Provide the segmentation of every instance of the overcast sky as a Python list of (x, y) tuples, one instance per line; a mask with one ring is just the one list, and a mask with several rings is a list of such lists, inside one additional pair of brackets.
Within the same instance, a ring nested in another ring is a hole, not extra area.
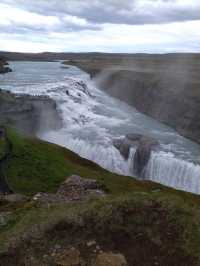
[(142, 52), (156, 53), (173, 52), (200, 52), (200, 0), (0, 0), (0, 50), (27, 52), (41, 52), (45, 51), (66, 52), (85, 52), (90, 51), (113, 52), (125, 52), (129, 53)]

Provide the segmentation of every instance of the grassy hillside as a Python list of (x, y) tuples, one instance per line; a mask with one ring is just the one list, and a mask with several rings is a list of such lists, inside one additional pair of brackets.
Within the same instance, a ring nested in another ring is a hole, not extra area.
[(12, 154), (7, 171), (9, 185), (16, 192), (31, 196), (39, 191), (48, 192), (55, 192), (62, 181), (72, 174), (78, 174), (84, 177), (95, 179), (101, 183), (108, 196), (104, 198), (91, 200), (87, 202), (80, 202), (57, 204), (45, 207), (38, 205), (32, 200), (22, 203), (10, 203), (0, 200), (0, 214), (9, 213), (8, 221), (5, 225), (0, 224), (0, 265), (61, 265), (56, 263), (53, 248), (58, 246), (65, 250), (71, 247), (78, 249), (84, 265), (94, 265), (96, 254), (92, 248), (87, 245), (88, 241), (95, 240), (103, 251), (110, 251), (124, 254), (130, 266), (155, 265), (199, 265), (200, 259), (200, 218), (199, 213), (200, 197), (187, 193), (174, 190), (155, 183), (138, 181), (133, 178), (116, 175), (105, 170), (93, 163), (80, 157), (67, 149), (36, 139), (26, 138), (17, 134), (9, 128), (8, 137), (13, 146)]

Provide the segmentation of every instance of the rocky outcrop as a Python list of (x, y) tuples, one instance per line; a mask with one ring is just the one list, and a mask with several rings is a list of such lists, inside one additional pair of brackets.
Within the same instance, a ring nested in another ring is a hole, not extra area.
[(12, 71), (10, 67), (8, 67), (8, 63), (4, 60), (0, 58), (0, 74), (4, 74)]
[(152, 150), (155, 150), (159, 145), (159, 143), (154, 139), (138, 134), (128, 134), (123, 138), (114, 140), (113, 143), (115, 147), (119, 150), (121, 154), (126, 160), (129, 158), (130, 154), (130, 149), (132, 148), (136, 149), (133, 160), (133, 174), (138, 177), (143, 178), (145, 174), (145, 170), (151, 155)]
[(158, 144), (156, 141), (146, 137), (143, 137), (143, 136), (139, 139), (139, 143), (134, 157), (133, 167), (133, 171), (136, 176), (143, 178), (145, 177), (145, 170), (151, 155), (151, 153), (154, 147), (158, 145)]
[(45, 193), (39, 193), (34, 196), (33, 199), (35, 201), (42, 205), (60, 203), (66, 202), (83, 201), (87, 200), (93, 197), (101, 197), (105, 196), (105, 194), (101, 187), (96, 180), (89, 179), (85, 179), (81, 177), (76, 175), (71, 175), (73, 176), (68, 177), (65, 182), (61, 184), (61, 185), (55, 194)]
[(0, 93), (0, 124), (4, 124), (8, 125), (13, 126), (21, 132), (21, 133), (29, 135), (36, 135), (38, 132), (43, 131), (51, 130), (60, 128), (63, 125), (56, 107), (56, 103), (51, 99), (47, 97), (43, 96), (37, 96), (21, 95), (13, 94), (9, 92), (1, 90)]

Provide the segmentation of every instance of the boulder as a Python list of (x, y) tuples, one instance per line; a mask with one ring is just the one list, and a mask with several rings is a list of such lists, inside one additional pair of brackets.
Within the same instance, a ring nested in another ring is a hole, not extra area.
[(127, 266), (127, 263), (125, 257), (121, 254), (107, 253), (104, 252), (104, 253), (98, 255), (96, 261), (95, 266)]
[(63, 182), (55, 194), (51, 193), (37, 193), (32, 199), (40, 204), (45, 205), (61, 203), (65, 202), (82, 201), (86, 200), (93, 197), (101, 197), (105, 196), (105, 194), (96, 180), (88, 179), (84, 179), (81, 177), (76, 175), (72, 175)]
[(63, 196), (70, 201), (82, 200), (91, 196), (103, 196), (104, 194), (105, 193), (101, 190), (100, 186), (96, 180), (88, 179), (84, 179), (77, 175), (72, 175), (71, 177), (67, 178), (67, 179), (60, 187), (57, 192), (57, 194)]

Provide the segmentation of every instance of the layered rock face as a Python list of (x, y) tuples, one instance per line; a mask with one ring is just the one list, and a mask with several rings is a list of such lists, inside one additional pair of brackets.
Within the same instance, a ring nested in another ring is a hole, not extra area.
[(22, 133), (29, 135), (35, 135), (40, 131), (45, 131), (59, 128), (62, 124), (60, 117), (56, 108), (56, 103), (52, 100), (46, 97), (37, 96), (19, 95), (8, 92), (2, 90), (0, 93), (0, 124), (4, 124), (12, 126), (16, 128)]
[(172, 127), (184, 136), (200, 143), (200, 122), (199, 118), (200, 108), (200, 81), (199, 77), (200, 69), (200, 58), (198, 54), (194, 55), (181, 54), (179, 55), (142, 55), (126, 57), (117, 58), (104, 58), (92, 60), (74, 60), (72, 63), (89, 73), (96, 81), (99, 87), (107, 91), (107, 93), (126, 102), (142, 112)]

